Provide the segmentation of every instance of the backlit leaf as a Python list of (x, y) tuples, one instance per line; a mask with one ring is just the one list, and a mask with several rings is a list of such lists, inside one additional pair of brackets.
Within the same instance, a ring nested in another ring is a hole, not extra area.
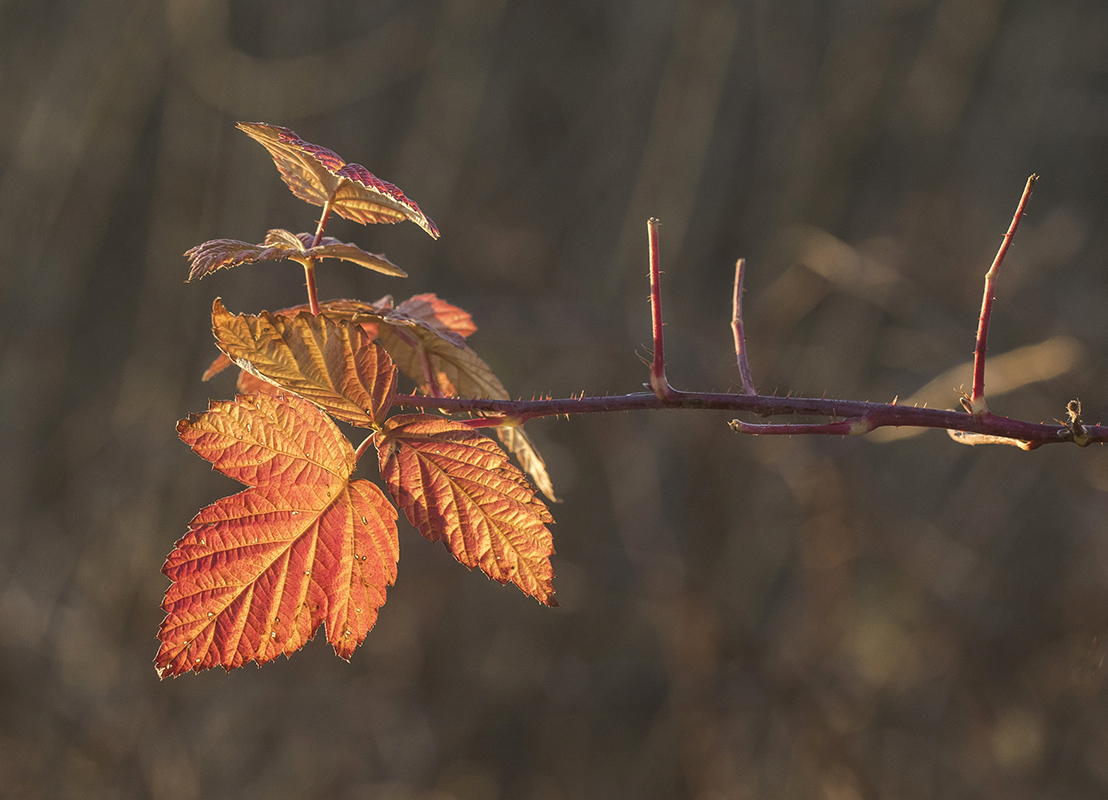
[(378, 448), (381, 473), (391, 495), (417, 529), (430, 541), (443, 541), (460, 562), (471, 568), (478, 567), (488, 576), (501, 583), (514, 582), (522, 591), (549, 605), (554, 605), (550, 557), (554, 552), (551, 533), (545, 525), (553, 519), (519, 470), (510, 463), (506, 453), (491, 440), (459, 422), (427, 415), (403, 415), (390, 418), (373, 439)]
[(217, 239), (208, 241), (185, 252), (184, 256), (190, 260), (190, 271), (188, 281), (197, 280), (220, 269), (231, 268), (240, 264), (276, 260), (284, 260), (289, 258), (289, 247), (282, 245), (271, 246), (267, 244), (259, 245), (228, 239)]
[(383, 421), (396, 392), (396, 369), (384, 349), (372, 341), (361, 327), (347, 320), (333, 320), (324, 315), (317, 316), (304, 312), (291, 316), (269, 314), (234, 316), (217, 299), (212, 308), (213, 331), (219, 348), (241, 368), (264, 380), (315, 403), (337, 418), (362, 427), (375, 426)]
[[(457, 347), (464, 346), (463, 337), (475, 332), (476, 328), (469, 313), (429, 293), (415, 296), (396, 307), (390, 294), (375, 303), (351, 300), (332, 300), (319, 303), (322, 313), (334, 320), (347, 319), (360, 325), (372, 339), (377, 339), (378, 321), (406, 327), (417, 325), (435, 333)], [(232, 365), (231, 359), (221, 353), (212, 363), (201, 377), (205, 381)], [(278, 315), (291, 316), (308, 309), (307, 303), (273, 312)]]
[[(438, 396), (458, 396), (479, 399), (510, 399), (510, 395), (487, 363), (466, 345), (456, 346), (426, 326), (402, 326), (394, 324), (380, 327), (377, 340), (388, 352), (402, 372), (415, 381), (423, 393)], [(521, 428), (501, 427), (497, 429), (498, 438), (515, 456), (539, 489), (552, 501), (556, 500), (552, 483), (541, 455)]]
[(311, 204), (323, 206), (331, 200), (333, 210), (341, 216), (363, 224), (374, 223), (394, 223), (407, 219), (416, 223), (435, 239), (440, 235), (433, 222), (397, 187), (376, 177), (360, 164), (349, 163), (327, 148), (307, 142), (287, 128), (260, 123), (239, 122), (237, 126), (261, 144), (269, 151), (285, 182), (297, 197)]
[[(430, 294), (422, 294), (395, 306), (390, 295), (372, 304), (350, 300), (333, 300), (320, 303), (322, 313), (336, 319), (346, 319), (356, 323), (386, 349), (398, 368), (417, 385), (422, 393), (440, 396), (459, 396), (480, 399), (510, 399), (510, 395), (486, 362), (467, 346), (463, 338), (477, 329), (468, 313)], [(557, 499), (542, 456), (522, 428), (499, 427), (497, 437), (516, 458), (538, 488), (553, 502)], [(206, 380), (230, 364), (229, 360), (216, 359), (204, 375)], [(239, 384), (239, 392), (254, 391), (248, 380), (242, 377)], [(288, 316), (306, 307), (299, 306), (278, 313)]]
[(407, 273), (380, 255), (372, 254), (350, 243), (343, 243), (331, 237), (323, 237), (319, 245), (311, 247), (314, 236), (308, 233), (294, 234), (282, 229), (269, 230), (264, 242), (258, 245), (227, 239), (210, 240), (185, 252), (191, 266), (188, 281), (196, 280), (220, 269), (229, 268), (247, 263), (278, 260), (293, 260), (303, 264), (318, 258), (335, 258), (351, 262), (382, 273), (398, 277), (407, 277)]
[(396, 306), (393, 313), (412, 319), (423, 321), (432, 326), (455, 333), (466, 338), (477, 330), (469, 313), (439, 298), (431, 292), (414, 296)]
[(229, 670), (254, 660), (260, 664), (299, 649), (322, 625), (337, 654), (347, 659), (374, 624), (387, 587), (395, 581), (399, 553), (394, 509), (379, 488), (365, 480), (349, 480), (356, 463), (353, 448), (325, 413), (297, 397), (245, 396), (230, 402), (213, 402), (208, 412), (191, 416), (178, 424), (179, 436), (218, 470), (249, 486), (245, 491), (220, 500), (198, 513), (162, 569), (173, 582), (166, 594), (156, 666), (161, 677), (222, 666)]

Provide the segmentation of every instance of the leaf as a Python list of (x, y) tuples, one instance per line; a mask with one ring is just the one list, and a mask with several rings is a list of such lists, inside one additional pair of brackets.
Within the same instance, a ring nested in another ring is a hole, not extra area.
[(305, 141), (288, 128), (260, 123), (239, 122), (237, 127), (259, 142), (269, 151), (283, 179), (297, 197), (311, 204), (325, 206), (329, 200), (335, 213), (362, 224), (377, 223), (394, 223), (407, 219), (416, 223), (434, 238), (440, 237), (437, 228), (399, 188), (376, 177), (360, 164), (348, 163), (331, 150)]
[[(440, 334), (455, 346), (460, 347), (465, 345), (461, 338), (477, 331), (469, 313), (429, 293), (414, 296), (395, 308), (393, 299), (390, 294), (373, 304), (352, 300), (333, 300), (320, 303), (320, 310), (332, 319), (347, 319), (360, 325), (372, 339), (377, 339), (378, 321), (404, 326), (418, 325)], [(207, 381), (234, 363), (225, 355), (221, 354), (212, 363), (202, 376), (202, 381)], [(289, 316), (309, 309), (307, 303), (273, 312), (278, 315)], [(396, 311), (402, 312), (394, 317)], [(310, 234), (298, 234), (302, 237)]]
[(524, 471), (535, 485), (551, 502), (561, 502), (555, 495), (553, 487), (544, 459), (522, 426), (502, 426), (496, 428), (496, 434), (505, 448), (514, 455)]
[[(377, 341), (384, 347), (404, 374), (415, 381), (424, 394), (468, 397), (478, 399), (510, 399), (510, 395), (487, 363), (466, 345), (456, 346), (425, 325), (405, 328), (393, 324), (379, 329)], [(521, 428), (499, 427), (497, 431), (498, 438), (516, 457), (540, 490), (553, 502), (557, 499), (542, 456)]]
[(162, 644), (155, 661), (160, 677), (222, 666), (228, 670), (254, 660), (259, 664), (299, 649), (324, 623), (329, 641), (339, 656), (348, 659), (375, 623), (387, 586), (395, 582), (399, 552), (395, 509), (378, 487), (364, 480), (349, 480), (355, 465), (354, 450), (325, 413), (296, 397), (246, 396), (231, 402), (212, 402), (207, 413), (192, 415), (178, 424), (179, 437), (217, 469), (251, 488), (220, 500), (198, 513), (162, 570), (173, 581), (162, 604), (166, 615), (158, 633)]
[(190, 272), (187, 281), (197, 280), (220, 269), (233, 267), (241, 264), (275, 260), (284, 260), (289, 258), (289, 247), (280, 245), (274, 246), (252, 244), (230, 239), (215, 239), (187, 250), (184, 255), (190, 262)]
[(395, 307), (394, 314), (401, 314), (410, 319), (423, 321), (433, 327), (455, 333), (466, 338), (477, 330), (470, 314), (464, 310), (442, 300), (432, 293), (426, 293), (413, 296)]
[[(461, 338), (476, 330), (468, 313), (430, 294), (416, 296), (394, 308), (390, 295), (373, 304), (349, 300), (336, 300), (320, 303), (321, 309), (326, 315), (355, 322), (382, 345), (402, 372), (416, 383), (422, 393), (483, 399), (510, 399), (510, 394), (486, 363)], [(498, 438), (518, 460), (537, 487), (552, 501), (557, 500), (544, 460), (522, 428), (501, 427), (497, 429)], [(206, 380), (230, 364), (216, 359), (205, 374)], [(239, 381), (239, 392), (253, 391), (249, 384)], [(305, 307), (299, 306), (279, 313), (289, 314)]]
[(554, 521), (545, 505), (539, 500), (521, 472), (508, 461), (508, 455), (491, 440), (459, 422), (427, 415), (403, 415), (390, 418), (373, 439), (378, 449), (381, 472), (389, 492), (414, 526), (430, 541), (443, 541), (458, 561), (470, 568), (479, 567), (487, 576), (501, 583), (514, 582), (521, 590), (548, 605), (556, 605), (552, 586), (553, 572), (549, 558), (554, 552), (551, 533), (545, 524)]
[(264, 311), (260, 316), (230, 314), (217, 298), (213, 305), (213, 332), (221, 350), (241, 368), (264, 380), (315, 403), (337, 418), (361, 427), (375, 427), (383, 421), (396, 392), (396, 370), (388, 354), (355, 323), (302, 312), (294, 316), (274, 315)]
[(211, 240), (189, 250), (184, 254), (190, 261), (191, 268), (188, 281), (197, 280), (220, 269), (233, 267), (241, 264), (278, 260), (293, 260), (305, 265), (319, 258), (334, 258), (352, 262), (385, 274), (400, 277), (407, 277), (407, 273), (387, 260), (384, 256), (369, 253), (353, 244), (345, 243), (330, 237), (323, 237), (320, 244), (314, 247), (310, 246), (315, 237), (308, 233), (294, 234), (282, 229), (269, 230), (264, 242), (258, 245), (227, 239)]
[(423, 393), (465, 397), (505, 399), (509, 397), (503, 385), (484, 361), (462, 341), (458, 342), (444, 337), (442, 332), (422, 322), (395, 317), (383, 317), (389, 324), (378, 329), (378, 341), (387, 351), (404, 374), (416, 382)]

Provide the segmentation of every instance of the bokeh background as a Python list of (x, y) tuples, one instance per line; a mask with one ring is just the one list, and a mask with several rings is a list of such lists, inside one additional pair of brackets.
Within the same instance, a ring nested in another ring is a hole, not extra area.
[(738, 385), (728, 323), (735, 258), (748, 257), (747, 337), (760, 390), (954, 406), (969, 369), (982, 280), (1030, 172), (1043, 176), (1001, 278), (992, 332), (992, 410), (1037, 421), (1059, 418), (1073, 397), (1096, 422), (1108, 407), (1108, 6), (1100, 0), (645, 0), (395, 0), (391, 2), (216, 0), (8, 0), (0, 3), (0, 790), (4, 798), (435, 798), (1102, 798), (1108, 790), (1108, 459), (1102, 449), (961, 447), (939, 431), (903, 438), (739, 438), (719, 412), (640, 413), (530, 422), (564, 502), (555, 508), (559, 609), (551, 610), (463, 568), (403, 523), (399, 580), (365, 644), (347, 664), (317, 640), (286, 662), (159, 682), (153, 668), (165, 557), (197, 509), (237, 489), (175, 439), (176, 420), (234, 392), (229, 374), (203, 385), (198, 377), (215, 353), (207, 321), (213, 296), (241, 312), (302, 302), (302, 273), (291, 263), (240, 268), (185, 286), (187, 247), (217, 236), (259, 241), (269, 227), (311, 230), (316, 212), (286, 191), (264, 150), (232, 127), (237, 119), (286, 125), (401, 186), (442, 228), (437, 243), (413, 225), (362, 228), (337, 219), (328, 232), (388, 256), (411, 274), (405, 282), (334, 263), (320, 269), (321, 296), (369, 298), (431, 291), (471, 311), (481, 329), (469, 341), (517, 396), (639, 392), (649, 340), (645, 219), (661, 218), (670, 378), (678, 388), (727, 391)]

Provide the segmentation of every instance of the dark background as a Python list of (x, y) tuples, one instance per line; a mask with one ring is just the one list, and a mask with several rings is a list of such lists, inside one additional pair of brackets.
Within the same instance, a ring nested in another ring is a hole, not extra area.
[(991, 409), (1034, 421), (1057, 419), (1076, 396), (1092, 422), (1108, 407), (1108, 4), (1094, 0), (580, 1), (229, 2), (216, 0), (0, 2), (0, 790), (4, 798), (798, 798), (1103, 798), (1108, 790), (1108, 460), (1102, 450), (960, 447), (939, 431), (908, 438), (742, 438), (729, 432), (726, 414), (683, 410), (530, 422), (564, 503), (556, 507), (556, 611), (465, 570), (403, 523), (400, 573), (376, 628), (348, 664), (317, 640), (286, 662), (159, 682), (153, 667), (165, 557), (197, 509), (237, 489), (175, 439), (175, 420), (233, 393), (231, 377), (199, 383), (214, 350), (207, 320), (214, 295), (239, 312), (302, 303), (302, 273), (292, 263), (239, 268), (186, 287), (185, 248), (214, 237), (260, 241), (268, 227), (311, 230), (316, 212), (286, 191), (264, 150), (232, 127), (237, 119), (283, 124), (402, 187), (443, 230), (437, 243), (412, 224), (366, 228), (337, 220), (328, 232), (388, 256), (411, 274), (405, 282), (332, 262), (320, 269), (321, 296), (369, 298), (431, 291), (472, 311), (480, 329), (470, 340), (516, 396), (639, 392), (649, 340), (645, 219), (661, 218), (670, 377), (677, 388), (734, 391), (738, 380), (728, 327), (734, 259), (749, 258), (747, 320), (753, 372), (760, 390), (956, 406), (958, 385), (967, 384), (983, 276), (1030, 172), (1043, 176), (1000, 280), (992, 334)]

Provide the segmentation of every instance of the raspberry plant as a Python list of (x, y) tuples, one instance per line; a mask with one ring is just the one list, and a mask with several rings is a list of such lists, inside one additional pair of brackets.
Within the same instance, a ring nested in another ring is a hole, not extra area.
[[(304, 267), (308, 303), (274, 312), (236, 315), (214, 300), (212, 329), (221, 354), (203, 376), (204, 381), (233, 364), (240, 368), (238, 396), (178, 422), (178, 435), (216, 469), (248, 487), (199, 511), (162, 569), (172, 582), (164, 600), (156, 667), (161, 676), (262, 662), (299, 650), (322, 626), (337, 654), (347, 659), (368, 634), (398, 572), (398, 506), (426, 539), (443, 542), (458, 561), (553, 607), (551, 514), (539, 494), (555, 499), (543, 460), (520, 426), (533, 417), (646, 409), (723, 409), (765, 416), (802, 414), (828, 418), (822, 423), (730, 423), (733, 431), (754, 435), (857, 435), (885, 426), (942, 428), (963, 444), (1004, 443), (1030, 450), (1049, 443), (1071, 442), (1083, 446), (1108, 439), (1108, 428), (1083, 423), (1078, 401), (1068, 403), (1066, 421), (1051, 424), (1024, 422), (992, 414), (985, 401), (985, 353), (996, 278), (1038, 177), (1031, 176), (986, 280), (975, 351), (973, 387), (956, 411), (857, 401), (758, 395), (749, 368), (741, 318), (745, 262), (736, 264), (732, 328), (742, 393), (678, 392), (666, 380), (657, 220), (648, 221), (653, 350), (647, 391), (608, 397), (513, 400), (491, 369), (465, 342), (476, 329), (468, 312), (427, 293), (396, 304), (390, 295), (375, 302), (317, 299), (315, 268), (320, 259), (339, 259), (399, 278), (406, 273), (383, 257), (323, 235), (332, 213), (363, 224), (411, 221), (438, 239), (436, 225), (401, 190), (326, 148), (306, 142), (285, 127), (243, 122), (237, 126), (265, 147), (294, 195), (323, 209), (315, 233), (270, 230), (261, 245), (220, 238), (189, 249), (190, 281), (243, 263), (294, 260)], [(352, 477), (361, 457), (375, 450), (384, 487)], [(338, 428), (337, 420), (367, 432), (356, 447)], [(398, 394), (398, 373), (415, 386), (415, 394)], [(501, 444), (478, 431), (493, 427)], [(400, 407), (419, 413), (390, 414)]]

